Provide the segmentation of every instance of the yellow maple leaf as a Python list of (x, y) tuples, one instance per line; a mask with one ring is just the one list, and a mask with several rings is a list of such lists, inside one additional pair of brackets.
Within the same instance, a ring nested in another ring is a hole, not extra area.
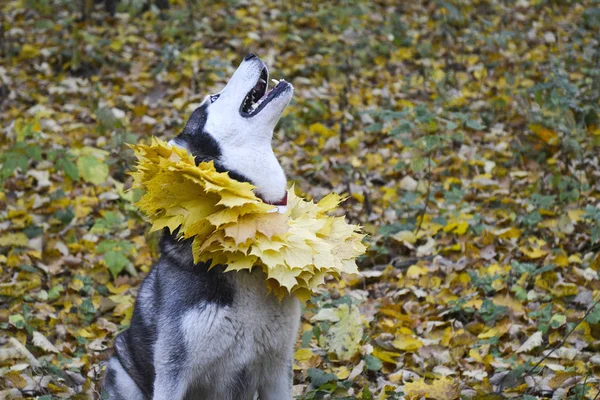
[(578, 286), (572, 283), (562, 282), (564, 283), (559, 283), (553, 286), (551, 290), (554, 295), (561, 298), (564, 297), (569, 296), (573, 296), (578, 294)]
[(468, 223), (466, 221), (459, 219), (451, 219), (444, 228), (444, 232), (452, 232), (458, 235), (462, 235), (465, 234), (469, 227)]
[(320, 123), (313, 123), (309, 128), (310, 132), (319, 136), (322, 136), (328, 138), (334, 136), (335, 136), (336, 132), (328, 128), (324, 125)]
[(402, 354), (400, 353), (382, 350), (377, 348), (375, 348), (372, 354), (376, 357), (385, 362), (391, 363), (395, 365), (396, 363), (396, 358), (402, 356)]
[(517, 228), (513, 227), (509, 228), (494, 230), (494, 234), (501, 238), (506, 239), (510, 239), (519, 238), (521, 235), (521, 230)]
[(533, 132), (542, 140), (546, 143), (550, 145), (556, 145), (559, 140), (559, 135), (555, 132), (539, 124), (530, 124), (529, 129)]
[(234, 180), (226, 173), (217, 172), (212, 162), (196, 164), (194, 158), (184, 150), (170, 145), (158, 139), (153, 139), (152, 144), (132, 146), (138, 161), (134, 173), (134, 186), (142, 189), (145, 193), (135, 205), (151, 220), (153, 231), (166, 228), (184, 238), (193, 238), (192, 250), (195, 263), (212, 261), (212, 265), (227, 264), (226, 272), (252, 269), (257, 265), (264, 272), (268, 288), (279, 298), (291, 293), (306, 301), (313, 289), (324, 283), (326, 274), (338, 278), (344, 273), (358, 273), (354, 259), (365, 252), (359, 226), (347, 224), (343, 217), (334, 217), (327, 214), (338, 206), (342, 198), (336, 194), (329, 194), (316, 204), (296, 196), (293, 189), (288, 190), (288, 208), (283, 214), (275, 213), (276, 207), (265, 203), (255, 195), (251, 184)]
[(532, 237), (528, 239), (528, 246), (520, 246), (519, 248), (528, 258), (533, 259), (541, 258), (549, 253), (549, 251), (542, 248), (547, 243), (543, 240)]
[(308, 360), (314, 356), (315, 355), (311, 349), (310, 349), (302, 348), (304, 349), (299, 349), (295, 352), (294, 356), (295, 360), (300, 361), (304, 361)]
[(439, 400), (450, 400), (459, 398), (460, 394), (459, 383), (447, 377), (433, 380), (430, 384), (426, 383), (424, 378), (422, 378), (413, 382), (406, 383), (404, 387), (403, 391), (407, 398), (411, 399), (422, 398), (422, 397)]
[(393, 345), (397, 350), (412, 351), (417, 350), (423, 346), (423, 343), (417, 338), (412, 335), (408, 334), (401, 334), (396, 336), (395, 340), (393, 341)]
[(19, 232), (20, 233), (12, 233), (4, 235), (0, 237), (0, 246), (19, 246), (23, 247), (28, 245), (28, 237), (23, 233)]

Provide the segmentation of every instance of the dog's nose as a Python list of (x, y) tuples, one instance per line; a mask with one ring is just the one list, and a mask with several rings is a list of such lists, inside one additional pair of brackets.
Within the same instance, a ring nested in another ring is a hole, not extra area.
[(258, 57), (255, 54), (251, 53), (249, 53), (244, 59), (244, 61), (248, 61), (249, 60)]

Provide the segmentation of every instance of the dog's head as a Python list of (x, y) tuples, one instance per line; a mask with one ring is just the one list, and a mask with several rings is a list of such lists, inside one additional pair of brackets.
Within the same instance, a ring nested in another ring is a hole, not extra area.
[(221, 171), (228, 171), (233, 178), (244, 181), (248, 181), (257, 186), (257, 194), (266, 201), (275, 202), (285, 194), (285, 176), (273, 154), (271, 143), (274, 128), (293, 95), (293, 86), (282, 80), (275, 87), (268, 91), (269, 74), (266, 66), (255, 54), (249, 54), (242, 62), (225, 87), (218, 93), (206, 96), (200, 106), (193, 112), (182, 133), (170, 143), (184, 148), (196, 157), (197, 162), (214, 160), (216, 168)]

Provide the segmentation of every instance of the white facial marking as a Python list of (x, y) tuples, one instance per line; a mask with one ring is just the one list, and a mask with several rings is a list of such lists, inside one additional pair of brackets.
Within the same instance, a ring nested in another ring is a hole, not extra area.
[(273, 152), (271, 143), (274, 129), (284, 110), (293, 96), (293, 88), (291, 84), (283, 82), (274, 88), (272, 93), (267, 92), (250, 107), (248, 113), (242, 112), (242, 105), (247, 99), (247, 95), (261, 82), (267, 91), (268, 74), (266, 67), (261, 60), (256, 57), (243, 61), (217, 98), (208, 95), (203, 102), (208, 102), (206, 123), (204, 130), (216, 140), (221, 148), (222, 154), (218, 161), (227, 169), (245, 175), (257, 188), (257, 192), (265, 201), (276, 202), (285, 195), (287, 182), (285, 175)]

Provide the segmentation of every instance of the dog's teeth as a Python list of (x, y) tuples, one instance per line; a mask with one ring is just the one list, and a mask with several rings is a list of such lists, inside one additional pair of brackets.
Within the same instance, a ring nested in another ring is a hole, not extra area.
[(279, 83), (279, 81), (275, 79), (272, 78), (271, 81), (276, 85), (280, 84)]

